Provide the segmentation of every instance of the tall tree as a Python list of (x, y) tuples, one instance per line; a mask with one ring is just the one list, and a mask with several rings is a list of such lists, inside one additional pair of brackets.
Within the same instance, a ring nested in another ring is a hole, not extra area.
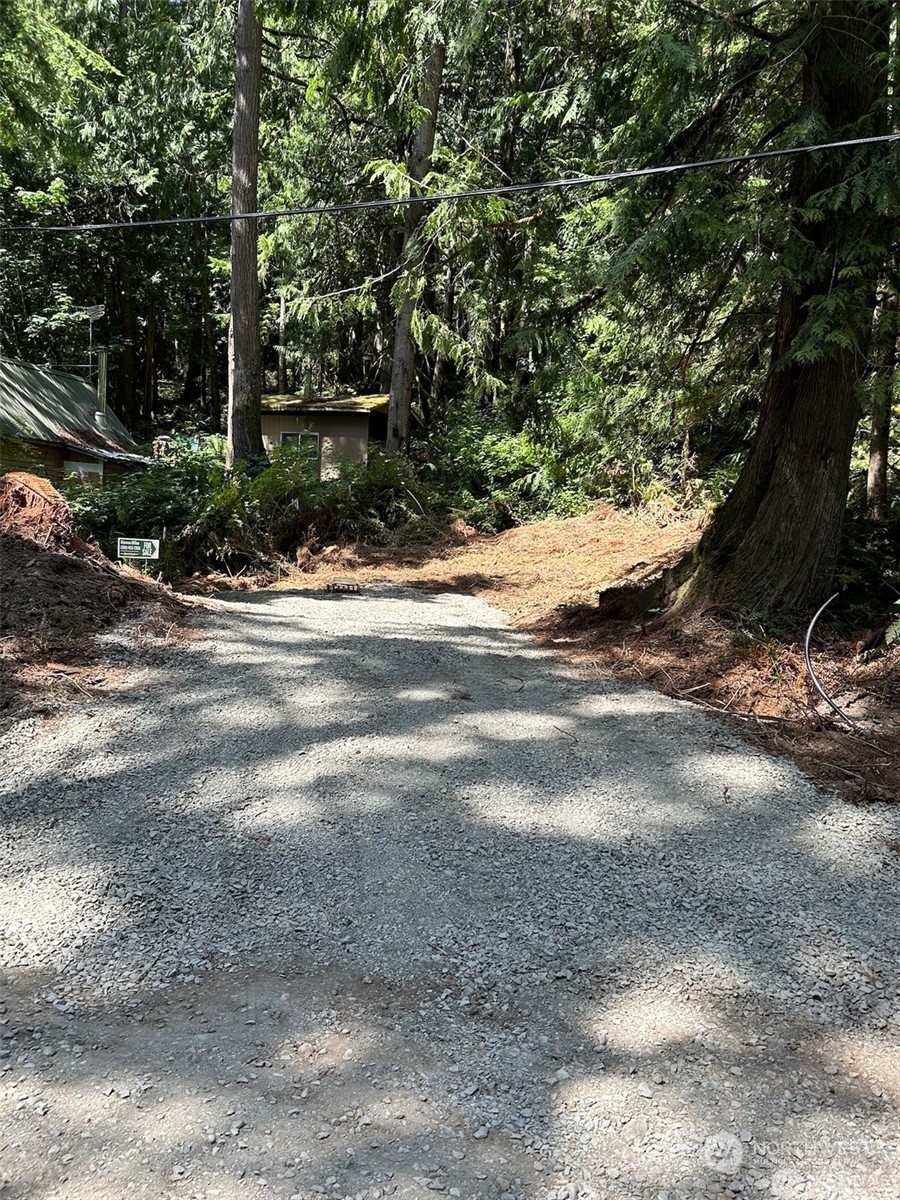
[(5, 0), (0, 6), (0, 145), (14, 146), (24, 140), (32, 139), (47, 142), (51, 136), (44, 123), (46, 101), (52, 96), (69, 95), (75, 85), (114, 69), (109, 62), (63, 29), (54, 10), (54, 5), (46, 0)]
[(867, 513), (874, 521), (886, 521), (889, 511), (889, 495), (888, 478), (891, 414), (894, 392), (900, 322), (898, 318), (898, 298), (895, 292), (886, 290), (882, 296), (874, 327), (872, 360), (873, 364), (870, 393), (871, 407), (871, 422), (867, 479)]
[[(757, 430), (738, 481), (701, 540), (678, 603), (716, 602), (749, 610), (791, 611), (821, 601), (833, 578), (847, 499), (851, 453), (860, 411), (860, 385), (878, 278), (888, 256), (892, 229), (879, 196), (853, 190), (846, 180), (865, 168), (867, 151), (796, 158), (784, 199), (792, 229), (782, 254), (783, 282), (774, 339)], [(802, 106), (823, 142), (882, 132), (891, 6), (888, 0), (816, 0), (808, 5), (797, 51), (802, 57)]]
[[(231, 327), (230, 332), (227, 466), (231, 469), (236, 463), (261, 459), (264, 455), (261, 430), (261, 357), (259, 319), (258, 241), (257, 219), (246, 217), (231, 222)], [(254, 213), (258, 208), (259, 125), (261, 62), (261, 29), (253, 0), (238, 0), (236, 26), (236, 64), (233, 147), (232, 214)]]
[[(30, 103), (40, 115), (40, 138), (19, 129), (14, 150), (7, 151), (0, 136), (0, 208), (11, 223), (82, 223), (163, 218), (213, 210), (220, 205), (220, 180), (230, 133), (227, 129), (234, 77), (233, 30), (227, 16), (228, 0), (146, 0), (140, 5), (97, 4), (90, 0), (41, 0), (40, 5), (21, 5), (32, 17), (43, 9), (59, 23), (58, 39), (81, 38), (108, 67), (89, 76), (73, 67), (51, 89), (29, 88)], [(204, 266), (223, 253), (228, 230), (223, 224), (203, 230), (205, 264), (196, 258), (197, 227), (172, 225), (156, 232), (88, 233), (59, 238), (36, 235), (23, 239), (15, 255), (0, 257), (0, 305), (6, 350), (26, 359), (85, 369), (88, 332), (85, 307), (104, 301), (107, 315), (93, 328), (94, 339), (110, 346), (109, 403), (132, 430), (144, 425), (142, 395), (154, 392), (159, 382), (181, 378), (208, 312), (210, 374), (223, 338), (213, 312), (227, 310), (222, 271), (210, 272), (208, 295), (204, 295)], [(167, 388), (156, 416), (168, 419), (176, 394)], [(180, 419), (193, 420), (189, 396), (179, 397)], [(203, 423), (215, 427), (219, 419), (211, 413)]]
[[(405, 275), (399, 286), (403, 289), (403, 298), (396, 324), (391, 377), (387, 440), (387, 450), (394, 453), (407, 453), (409, 448), (412, 397), (415, 369), (415, 346), (412, 330), (416, 301), (416, 240), (425, 216), (424, 205), (411, 204), (406, 207), (401, 262)], [(439, 41), (432, 49), (424, 65), (420, 97), (420, 120), (414, 136), (407, 164), (408, 174), (415, 184), (420, 184), (430, 170), (445, 60), (445, 45)]]

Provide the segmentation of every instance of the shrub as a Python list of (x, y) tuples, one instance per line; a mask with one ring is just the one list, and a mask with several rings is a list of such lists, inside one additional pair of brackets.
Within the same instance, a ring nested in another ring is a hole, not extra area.
[(361, 540), (382, 544), (402, 530), (412, 536), (419, 527), (433, 527), (437, 510), (434, 500), (406, 463), (373, 449), (367, 464), (342, 463), (334, 478), (319, 482), (307, 458), (289, 446), (274, 450), (270, 463), (257, 473), (239, 467), (229, 474), (218, 457), (203, 452), (179, 451), (169, 460), (117, 479), (108, 479), (101, 488), (87, 488), (71, 482), (64, 487), (80, 533), (93, 538), (113, 557), (118, 535), (162, 537), (159, 568), (168, 580), (199, 570), (263, 568), (305, 544)]
[(431, 449), (434, 466), (430, 468), (434, 485), (446, 498), (450, 510), (483, 532), (492, 533), (542, 517), (575, 515), (588, 507), (590, 498), (581, 481), (567, 466), (560, 448), (530, 429), (516, 430), (472, 405), (466, 405), (463, 412), (455, 413), (454, 423), (434, 438)]

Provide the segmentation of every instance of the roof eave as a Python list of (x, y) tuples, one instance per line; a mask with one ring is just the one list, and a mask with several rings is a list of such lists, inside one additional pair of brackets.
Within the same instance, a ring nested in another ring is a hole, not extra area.
[(36, 445), (56, 447), (65, 451), (73, 451), (87, 456), (104, 460), (118, 460), (151, 465), (160, 460), (154, 459), (134, 452), (114, 449), (101, 449), (97, 447), (79, 442), (71, 438), (60, 437), (55, 439), (45, 438), (38, 435), (16, 432), (4, 434), (16, 440)]
[(369, 416), (380, 411), (366, 408), (354, 408), (320, 405), (291, 405), (282, 407), (277, 407), (268, 406), (263, 408), (262, 415), (313, 415), (321, 413), (330, 414), (360, 415)]

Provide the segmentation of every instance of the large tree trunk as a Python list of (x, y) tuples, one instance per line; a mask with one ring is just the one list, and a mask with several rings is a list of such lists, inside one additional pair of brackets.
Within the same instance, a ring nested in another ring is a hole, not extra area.
[[(387, 439), (387, 450), (394, 453), (406, 453), (409, 447), (412, 394), (415, 376), (415, 345), (412, 335), (412, 326), (415, 309), (411, 264), (415, 251), (416, 236), (425, 216), (424, 205), (412, 204), (406, 207), (402, 260), (408, 272), (404, 283), (406, 295), (397, 318), (391, 376)], [(422, 115), (408, 160), (408, 171), (413, 180), (420, 182), (430, 169), (446, 48), (440, 43), (435, 45), (425, 64), (420, 99)]]
[(141, 416), (137, 372), (137, 345), (139, 334), (137, 315), (134, 302), (131, 274), (124, 255), (118, 259), (118, 270), (123, 333), (123, 345), (119, 371), (119, 386), (121, 415), (128, 429), (134, 430), (139, 423)]
[(896, 295), (888, 295), (880, 309), (875, 331), (874, 360), (874, 371), (871, 388), (871, 425), (867, 482), (867, 514), (875, 521), (885, 521), (888, 516), (888, 468), (891, 414), (897, 353), (898, 323), (898, 303)]
[(141, 412), (143, 424), (148, 426), (152, 424), (157, 408), (158, 387), (156, 353), (156, 328), (154, 300), (152, 294), (148, 299), (148, 304), (145, 328), (145, 343), (144, 376)]
[[(782, 264), (792, 279), (783, 286), (771, 361), (757, 430), (741, 475), (687, 565), (691, 572), (679, 595), (678, 606), (712, 603), (753, 611), (787, 611), (810, 608), (824, 597), (833, 579), (847, 497), (851, 451), (859, 414), (859, 383), (865, 359), (860, 351), (870, 327), (878, 272), (877, 251), (886, 245), (885, 228), (869, 208), (855, 211), (849, 196), (837, 210), (828, 208), (818, 221), (805, 218), (801, 211), (811, 197), (842, 182), (848, 172), (848, 155), (834, 152), (795, 159), (786, 200), (795, 213)], [(876, 110), (885, 88), (883, 62), (888, 46), (888, 4), (882, 0), (829, 2), (817, 6), (802, 44), (804, 58), (804, 108), (818, 120), (822, 141), (878, 132)], [(810, 311), (825, 298), (841, 312), (841, 343), (823, 347), (815, 361), (794, 354)], [(859, 274), (842, 280), (841, 268), (851, 262)]]
[[(243, 219), (231, 222), (231, 320), (233, 347), (230, 362), (227, 465), (230, 470), (237, 462), (259, 460), (264, 456), (261, 431), (261, 361), (258, 306), (257, 220)], [(258, 149), (261, 63), (261, 31), (253, 0), (238, 0), (236, 28), (236, 75), (233, 142), (232, 214), (249, 213), (257, 210)]]
[[(439, 349), (436, 353), (431, 383), (430, 407), (435, 411), (442, 401), (444, 384), (447, 366), (447, 358)], [(449, 328), (453, 319), (454, 295), (454, 280), (452, 267), (449, 262), (445, 269), (444, 280), (443, 301), (441, 319), (444, 326)]]

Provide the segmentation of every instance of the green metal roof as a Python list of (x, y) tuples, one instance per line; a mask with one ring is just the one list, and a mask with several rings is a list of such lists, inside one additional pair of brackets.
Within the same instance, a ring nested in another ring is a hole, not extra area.
[(312, 413), (319, 412), (378, 413), (386, 414), (388, 410), (389, 394), (378, 394), (336, 397), (318, 397), (310, 398), (295, 394), (279, 394), (277, 395), (264, 395), (261, 402), (263, 412), (299, 413), (304, 412)]
[(107, 408), (103, 428), (97, 421), (98, 398), (95, 390), (83, 379), (77, 376), (8, 359), (0, 359), (0, 432), (8, 436), (61, 446), (101, 458), (121, 458), (144, 461), (137, 446), (115, 414)]

